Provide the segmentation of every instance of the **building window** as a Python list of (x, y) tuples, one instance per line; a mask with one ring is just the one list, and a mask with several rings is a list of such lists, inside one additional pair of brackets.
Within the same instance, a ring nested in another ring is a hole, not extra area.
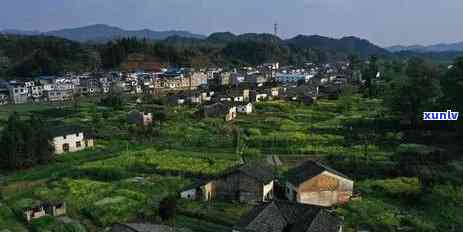
[(76, 147), (79, 148), (82, 146), (80, 141), (77, 141), (76, 143)]
[(76, 137), (79, 137), (79, 133), (76, 133)]
[(66, 144), (63, 144), (62, 148), (64, 152), (69, 152), (69, 150), (70, 148), (68, 143), (64, 143)]
[(67, 136), (65, 135), (62, 137), (65, 139), (67, 139)]

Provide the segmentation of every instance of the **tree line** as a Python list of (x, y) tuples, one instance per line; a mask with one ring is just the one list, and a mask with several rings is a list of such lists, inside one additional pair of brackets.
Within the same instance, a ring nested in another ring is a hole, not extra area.
[(321, 63), (344, 60), (352, 53), (367, 54), (377, 50), (370, 51), (371, 44), (362, 45), (360, 50), (339, 48), (339, 42), (325, 41), (319, 46), (309, 38), (304, 38), (293, 41), (286, 41), (272, 35), (264, 34), (247, 34), (239, 36), (216, 35), (204, 40), (176, 37), (171, 37), (161, 41), (152, 41), (144, 39), (130, 38), (124, 38), (111, 41), (104, 44), (98, 44), (80, 43), (54, 37), (44, 36), (8, 36), (0, 38), (0, 57), (7, 57), (8, 63), (0, 66), (0, 75), (7, 77), (32, 77), (42, 75), (57, 75), (66, 72), (75, 72), (118, 69), (125, 63), (131, 54), (144, 54), (165, 65), (200, 67), (214, 66), (233, 67), (247, 65), (256, 65), (268, 62), (277, 61), (285, 65), (301, 65), (308, 62)]
[(0, 168), (8, 170), (27, 168), (40, 164), (48, 164), (53, 158), (54, 148), (51, 141), (51, 136), (46, 126), (42, 120), (35, 116), (31, 116), (28, 120), (21, 119), (18, 113), (13, 113), (9, 118), (7, 124), (1, 132), (0, 137), (0, 161)]

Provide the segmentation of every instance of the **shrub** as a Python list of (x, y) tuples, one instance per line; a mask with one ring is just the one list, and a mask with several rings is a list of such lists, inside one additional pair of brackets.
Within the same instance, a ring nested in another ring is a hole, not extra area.
[(400, 225), (400, 220), (398, 216), (398, 210), (390, 205), (387, 204), (382, 201), (378, 200), (363, 199), (362, 201), (354, 201), (350, 203), (346, 208), (339, 210), (341, 214), (345, 216), (346, 220), (348, 226), (354, 228), (360, 225), (365, 225), (369, 227), (373, 231), (380, 231), (391, 232), (395, 231), (396, 227)]
[(164, 221), (168, 221), (174, 218), (176, 214), (177, 200), (178, 199), (174, 196), (168, 196), (161, 201), (159, 205), (159, 214), (162, 220)]
[(261, 155), (261, 151), (259, 149), (253, 148), (247, 148), (246, 150), (245, 148), (242, 154), (244, 157), (252, 159), (257, 158)]
[(377, 193), (381, 194), (385, 194), (388, 196), (396, 198), (404, 198), (417, 197), (420, 192), (420, 184), (418, 178), (410, 178), (400, 177), (400, 178), (381, 180), (367, 181), (363, 183), (361, 189), (365, 192), (371, 194)]
[(128, 221), (135, 216), (137, 211), (143, 204), (132, 199), (122, 196), (116, 196), (114, 197), (110, 197), (104, 198), (94, 203), (90, 206), (84, 209), (84, 213), (92, 219), (97, 225), (102, 226), (107, 226), (119, 222), (124, 221)]
[(127, 171), (122, 169), (119, 167), (89, 167), (87, 168), (80, 168), (80, 175), (82, 176), (86, 176), (92, 179), (100, 181), (115, 181), (119, 180), (124, 179), (130, 176), (130, 175)]
[(84, 226), (80, 224), (75, 222), (65, 223), (58, 220), (56, 218), (47, 216), (39, 219), (33, 220), (31, 224), (31, 231), (34, 232), (85, 232), (87, 231)]

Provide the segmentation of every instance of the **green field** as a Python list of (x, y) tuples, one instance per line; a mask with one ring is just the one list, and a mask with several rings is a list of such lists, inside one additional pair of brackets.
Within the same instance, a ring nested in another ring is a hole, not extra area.
[[(362, 200), (355, 201), (337, 210), (346, 218), (346, 231), (352, 231), (359, 222), (381, 231), (392, 231), (401, 226), (410, 226), (421, 231), (431, 231), (442, 224), (445, 218), (454, 222), (461, 220), (461, 190), (451, 190), (445, 185), (431, 190), (434, 194), (421, 194), (415, 177), (402, 178), (391, 175), (396, 167), (392, 158), (401, 138), (401, 133), (393, 126), (385, 126), (389, 119), (383, 116), (381, 102), (377, 100), (369, 100), (356, 96), (347, 108), (344, 101), (321, 100), (310, 106), (280, 101), (263, 102), (256, 105), (256, 112), (246, 116), (240, 115), (235, 122), (226, 123), (219, 119), (199, 119), (194, 117), (195, 107), (154, 106), (166, 111), (166, 119), (149, 135), (126, 123), (126, 114), (134, 105), (121, 110), (102, 109), (89, 102), (83, 103), (76, 110), (72, 105), (62, 108), (46, 105), (28, 105), (0, 107), (0, 120), (5, 120), (13, 110), (24, 114), (33, 113), (45, 116), (49, 122), (78, 124), (88, 129), (95, 129), (100, 136), (95, 148), (80, 152), (58, 156), (52, 164), (15, 172), (1, 178), (0, 219), (0, 230), (23, 231), (27, 228), (37, 231), (80, 231), (84, 227), (88, 231), (98, 231), (114, 223), (142, 219), (153, 222), (159, 222), (156, 211), (158, 203), (163, 197), (173, 194), (202, 177), (214, 176), (238, 164), (240, 154), (248, 159), (264, 159), (268, 155), (278, 155), (284, 164), (279, 168), (282, 180), (288, 168), (304, 159), (315, 158), (322, 160), (356, 180), (356, 189), (363, 193)], [(179, 211), (175, 221), (176, 225), (189, 227), (196, 231), (230, 231), (231, 227), (252, 206), (219, 202), (211, 204), (181, 200), (178, 204)], [(25, 225), (18, 215), (22, 208), (32, 201), (63, 200), (68, 203), (68, 216), (78, 223), (66, 223), (49, 218), (41, 219), (31, 225)], [(375, 129), (375, 134), (371, 135), (357, 122), (361, 122)], [(440, 214), (429, 214), (434, 208), (441, 208)], [(455, 170), (461, 170), (462, 165), (455, 163)], [(439, 202), (434, 196), (442, 196)], [(380, 126), (377, 120), (383, 120)], [(455, 207), (450, 202), (457, 202)]]

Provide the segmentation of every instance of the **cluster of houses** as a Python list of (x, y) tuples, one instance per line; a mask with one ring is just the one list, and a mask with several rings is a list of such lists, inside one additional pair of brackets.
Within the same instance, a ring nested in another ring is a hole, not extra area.
[(129, 94), (154, 94), (163, 90), (177, 90), (195, 88), (207, 82), (207, 77), (205, 73), (201, 72), (193, 72), (191, 69), (168, 69), (150, 73), (140, 72), (125, 72), (91, 73), (76, 75), (72, 74), (68, 74), (64, 76), (45, 76), (24, 80), (20, 80), (0, 81), (0, 105), (9, 104), (19, 104), (41, 102), (63, 102), (72, 100), (76, 96), (99, 96), (109, 94), (112, 90), (115, 87)]
[[(348, 202), (353, 195), (353, 181), (343, 174), (315, 161), (307, 161), (289, 170), (288, 177), (285, 181), (276, 179), (273, 170), (265, 165), (247, 164), (232, 169), (215, 178), (201, 181), (180, 191), (180, 197), (185, 199), (205, 201), (224, 200), (255, 204), (254, 208), (235, 225), (233, 232), (252, 232), (269, 231), (273, 232), (296, 231), (313, 232), (317, 231), (338, 232), (342, 231), (343, 220), (331, 211), (330, 207)], [(281, 196), (277, 196), (276, 191), (278, 187), (286, 192)]]
[[(345, 83), (348, 64), (344, 63), (317, 65), (309, 63), (302, 68), (288, 67), (282, 67), (277, 63), (262, 64), (256, 67), (247, 67), (227, 71), (221, 68), (212, 68), (197, 70), (189, 68), (163, 68), (158, 64), (137, 63), (132, 65), (130, 71), (122, 72), (89, 73), (81, 74), (67, 74), (63, 76), (44, 76), (26, 79), (5, 81), (0, 81), (0, 105), (9, 104), (20, 104), (34, 102), (60, 102), (72, 100), (76, 96), (96, 96), (108, 94), (116, 87), (129, 94), (169, 95), (171, 101), (179, 104), (190, 103), (196, 104), (211, 101), (230, 101), (234, 102), (259, 101), (267, 98), (284, 97), (294, 98), (293, 87), (308, 84), (312, 87), (311, 92), (318, 90), (317, 86), (326, 84), (341, 85)], [(307, 95), (312, 97), (315, 93), (297, 93), (301, 99)]]
[[(207, 201), (222, 200), (247, 203), (255, 205), (249, 212), (242, 216), (233, 227), (232, 232), (343, 232), (343, 218), (337, 215), (331, 207), (337, 205), (346, 203), (352, 197), (353, 187), (353, 181), (341, 173), (315, 161), (307, 161), (289, 170), (288, 177), (286, 181), (276, 179), (272, 168), (261, 164), (246, 164), (235, 167), (212, 179), (201, 181), (185, 188), (179, 192), (181, 198), (199, 201)], [(145, 223), (116, 223), (111, 227), (110, 232), (153, 232), (163, 231), (167, 232), (180, 231), (188, 232), (192, 230), (187, 228)], [(273, 194), (278, 185), (284, 186), (286, 190), (284, 197), (278, 197)]]
[(171, 104), (176, 104), (180, 105), (184, 104), (201, 105), (200, 110), (196, 113), (200, 118), (215, 117), (222, 117), (226, 121), (230, 121), (236, 118), (238, 114), (249, 114), (253, 112), (254, 104), (262, 101), (280, 99), (308, 104), (312, 104), (318, 97), (328, 97), (339, 94), (342, 88), (347, 82), (345, 67), (337, 68), (327, 65), (320, 67), (313, 64), (307, 64), (307, 68), (298, 69), (291, 67), (281, 67), (277, 64), (267, 64), (254, 68), (245, 68), (231, 72), (225, 72), (222, 70), (209, 71), (208, 76), (207, 85), (202, 85), (194, 89), (172, 92), (166, 94), (167, 101)]
[[(252, 114), (255, 103), (271, 99), (282, 99), (310, 104), (320, 97), (338, 92), (341, 87), (347, 83), (347, 78), (342, 74), (347, 68), (346, 64), (330, 64), (324, 65), (306, 64), (305, 68), (282, 67), (277, 63), (269, 63), (253, 68), (249, 67), (231, 71), (225, 71), (221, 69), (194, 70), (185, 68), (171, 69), (162, 69), (153, 64), (149, 72), (109, 73), (100, 74), (70, 75), (63, 77), (41, 77), (28, 81), (18, 81), (0, 82), (0, 104), (20, 104), (30, 102), (51, 102), (72, 100), (76, 94), (90, 96), (109, 94), (115, 85), (129, 94), (148, 94), (165, 97), (171, 104), (194, 104), (200, 106), (196, 114), (200, 118), (220, 117), (227, 121), (232, 121), (240, 114)], [(218, 176), (202, 180), (179, 191), (180, 197), (187, 200), (208, 201), (221, 200), (248, 203), (256, 206), (248, 213), (233, 227), (233, 232), (287, 232), (342, 232), (343, 220), (330, 209), (334, 206), (346, 203), (352, 198), (354, 182), (345, 175), (327, 166), (315, 161), (307, 161), (289, 170), (286, 179), (277, 179), (273, 168), (260, 164), (244, 164), (230, 169)], [(56, 154), (78, 151), (95, 146), (94, 136), (83, 131), (78, 127), (61, 127), (52, 130), (52, 142)], [(47, 215), (60, 216), (66, 213), (65, 203), (44, 203), (24, 210), (23, 214), (28, 222)], [(173, 228), (165, 225), (143, 224), (114, 224), (110, 231), (117, 232), (180, 231), (190, 232), (188, 228)], [(155, 120), (150, 112), (130, 111), (128, 115), (128, 122), (145, 126), (151, 125)]]

